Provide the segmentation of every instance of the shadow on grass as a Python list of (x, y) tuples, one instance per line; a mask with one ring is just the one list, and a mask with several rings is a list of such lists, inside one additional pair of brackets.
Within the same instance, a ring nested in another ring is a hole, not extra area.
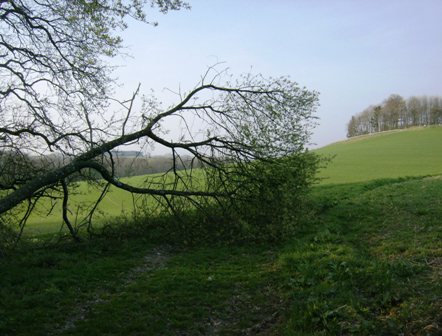
[(435, 266), (442, 255), (442, 226), (439, 219), (442, 214), (442, 183), (439, 179), (428, 177), (414, 178), (390, 179), (344, 185), (319, 186), (313, 191), (312, 198), (318, 214), (316, 220), (304, 234), (286, 247), (280, 258), (282, 270), (285, 274), (287, 288), (292, 305), (283, 331), (288, 335), (336, 335), (340, 334), (363, 335), (438, 335), (442, 333), (442, 285), (437, 280), (442, 268)]

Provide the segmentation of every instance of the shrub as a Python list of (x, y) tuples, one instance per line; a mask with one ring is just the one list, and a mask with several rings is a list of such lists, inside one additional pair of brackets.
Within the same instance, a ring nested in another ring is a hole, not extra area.
[(241, 190), (230, 206), (236, 219), (246, 226), (249, 239), (258, 240), (280, 240), (293, 233), (297, 226), (308, 217), (308, 210), (306, 206), (306, 198), (309, 188), (316, 179), (316, 173), (321, 159), (316, 155), (309, 152), (303, 153), (266, 162), (257, 162), (250, 165), (248, 172), (238, 186)]
[(15, 245), (17, 239), (17, 235), (12, 229), (5, 225), (0, 221), (0, 256), (4, 255), (7, 251)]
[(309, 188), (316, 179), (316, 172), (321, 159), (315, 154), (308, 152), (264, 162), (257, 161), (250, 163), (245, 167), (231, 167), (228, 190), (232, 191), (232, 196), (205, 202), (194, 199), (172, 198), (166, 204), (157, 203), (154, 212), (146, 201), (146, 207), (135, 216), (121, 218), (117, 221), (113, 220), (110, 226), (105, 226), (108, 234), (124, 237), (132, 234), (145, 235), (147, 239), (159, 242), (184, 245), (230, 243), (248, 243), (273, 242), (280, 241), (294, 233), (299, 224), (307, 220), (310, 213), (306, 203)]

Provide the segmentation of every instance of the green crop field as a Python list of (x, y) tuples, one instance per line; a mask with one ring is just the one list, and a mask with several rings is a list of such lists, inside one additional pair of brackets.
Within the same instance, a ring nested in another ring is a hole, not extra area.
[(314, 151), (319, 154), (332, 157), (332, 161), (321, 172), (319, 176), (323, 179), (322, 183), (347, 183), (372, 180), (382, 178), (393, 178), (407, 176), (437, 175), (442, 173), (442, 127), (429, 127), (425, 128), (417, 128), (387, 132), (353, 138), (348, 140), (332, 144)]

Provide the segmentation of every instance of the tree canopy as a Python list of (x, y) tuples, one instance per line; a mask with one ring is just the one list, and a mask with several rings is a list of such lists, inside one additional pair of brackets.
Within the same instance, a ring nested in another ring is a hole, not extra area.
[[(185, 198), (196, 204), (200, 198), (232, 197), (237, 194), (239, 184), (229, 183), (238, 176), (245, 176), (252, 161), (270, 162), (289, 155), (302, 155), (315, 122), (314, 114), (318, 104), (318, 94), (301, 87), (287, 77), (269, 78), (249, 74), (233, 79), (216, 67), (210, 68), (193, 89), (178, 93), (176, 103), (164, 108), (154, 97), (140, 97), (140, 87), (126, 101), (116, 101), (112, 96), (114, 85), (111, 67), (106, 65), (106, 59), (119, 53), (122, 41), (117, 31), (125, 28), (127, 18), (148, 22), (145, 10), (149, 5), (163, 12), (189, 7), (186, 3), (177, 0), (137, 1), (54, 1), (12, 0), (0, 2), (0, 168), (2, 172), (0, 210), (4, 223), (18, 206), (22, 206), (13, 219), (24, 224), (39, 198), (46, 197), (63, 202), (62, 218), (75, 237), (75, 231), (69, 220), (68, 205), (70, 182), (79, 178), (101, 177), (102, 196), (91, 207), (86, 220), (91, 221), (96, 206), (104, 196), (110, 185), (134, 193), (151, 195), (171, 206), (171, 198)], [(113, 151), (126, 145), (148, 146), (158, 144), (168, 149), (173, 161), (168, 177), (158, 182), (148, 178), (144, 186), (133, 186), (121, 181), (115, 173), (115, 163)], [(195, 166), (205, 169), (207, 183), (203, 185), (193, 183)], [(179, 134), (168, 135), (167, 128), (170, 120), (179, 120)], [(50, 152), (59, 155), (61, 160), (34, 160), (35, 157), (45, 158)], [(120, 109), (112, 115), (110, 110), (116, 103)], [(178, 172), (185, 159), (184, 171)], [(134, 103), (140, 99), (142, 103), (141, 107)]]
[(89, 147), (100, 138), (96, 136), (91, 138), (91, 133), (100, 133), (99, 137), (106, 138), (106, 133), (99, 129), (102, 115), (109, 105), (109, 100), (113, 87), (112, 70), (105, 60), (116, 55), (121, 51), (122, 41), (119, 32), (127, 27), (127, 18), (147, 22), (145, 9), (148, 4), (164, 13), (170, 10), (177, 10), (188, 5), (179, 0), (140, 1), (86, 0), (59, 1), (45, 0), (2, 0), (0, 4), (0, 98), (2, 143), (4, 148), (26, 150), (40, 154), (43, 148), (48, 151), (61, 151), (67, 155), (74, 154), (75, 150)]
[(347, 136), (350, 137), (390, 130), (406, 128), (416, 126), (438, 125), (442, 124), (442, 97), (434, 96), (412, 96), (406, 100), (399, 95), (395, 94), (384, 100), (382, 104), (370, 106), (363, 111), (351, 117), (347, 127)]

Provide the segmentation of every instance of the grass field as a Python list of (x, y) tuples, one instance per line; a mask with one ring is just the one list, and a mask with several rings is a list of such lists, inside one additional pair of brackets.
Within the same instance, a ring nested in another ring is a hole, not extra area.
[[(67, 240), (53, 246), (43, 239), (30, 241), (25, 239), (18, 249), (0, 259), (0, 335), (291, 335), (442, 335), (442, 180), (439, 170), (442, 128), (426, 128), (375, 135), (328, 146), (318, 152), (337, 155), (333, 164), (321, 173), (329, 178), (313, 188), (308, 202), (314, 216), (299, 226), (296, 234), (280, 244), (201, 244), (191, 247), (176, 244), (173, 237), (163, 237), (161, 243), (147, 231), (133, 233), (126, 231), (76, 244)], [(395, 162), (398, 152), (408, 157), (397, 157), (401, 164)], [(372, 159), (364, 159), (364, 149)]]
[[(405, 131), (395, 131), (359, 137), (330, 145), (314, 151), (318, 154), (333, 158), (326, 168), (320, 172), (321, 184), (346, 183), (365, 181), (381, 178), (393, 178), (407, 176), (418, 176), (442, 174), (442, 127), (413, 128)], [(113, 187), (99, 206), (95, 222), (99, 225), (101, 221), (121, 215), (132, 215), (134, 200), (131, 194), (122, 190)], [(38, 208), (38, 214), (32, 215), (25, 231), (26, 235), (36, 235), (57, 232), (63, 225), (60, 212), (61, 202), (55, 206), (51, 214), (47, 214), (52, 205), (44, 201)], [(87, 212), (77, 210), (92, 203), (99, 197), (101, 189), (96, 188), (85, 183), (79, 183), (70, 199), (71, 219), (79, 218)], [(141, 186), (150, 179), (161, 175), (153, 175), (130, 177), (123, 180), (135, 186)]]
[(393, 131), (358, 137), (326, 146), (315, 151), (319, 154), (334, 157), (320, 175), (324, 179), (322, 183), (347, 183), (371, 180), (381, 178), (394, 178), (404, 176), (418, 176), (438, 174), (442, 174), (442, 127), (427, 127)]
[(440, 335), (442, 331), (442, 233), (442, 178), (428, 177), (424, 178), (382, 180), (342, 185), (325, 185), (314, 188), (311, 203), (317, 214), (314, 220), (304, 225), (293, 238), (281, 245), (213, 246), (197, 246), (185, 249), (157, 243), (142, 235), (121, 239), (96, 239), (78, 244), (66, 243), (38, 248), (24, 246), (6, 258), (0, 258), (0, 335), (83, 335), (87, 334), (128, 335), (364, 335)]
[[(94, 224), (99, 225), (103, 222), (119, 216), (131, 216), (134, 211), (139, 211), (142, 201), (155, 202), (154, 198), (144, 196), (134, 195), (121, 189), (111, 186), (106, 196), (100, 203), (97, 209), (94, 219)], [(60, 231), (68, 231), (64, 225), (61, 214), (61, 198), (54, 206), (49, 200), (45, 199), (38, 204), (35, 211), (31, 216), (26, 227), (25, 235), (32, 236), (44, 234), (48, 234)], [(78, 182), (72, 187), (68, 205), (70, 210), (69, 214), (71, 222), (81, 221), (87, 215), (91, 205), (99, 198), (104, 186), (99, 186), (95, 184), (89, 184), (85, 182)], [(122, 181), (136, 187), (148, 186), (155, 189), (155, 183), (173, 184), (172, 175), (156, 174), (149, 175), (121, 178)], [(204, 176), (197, 171), (193, 173), (194, 178), (193, 185), (200, 183)]]

